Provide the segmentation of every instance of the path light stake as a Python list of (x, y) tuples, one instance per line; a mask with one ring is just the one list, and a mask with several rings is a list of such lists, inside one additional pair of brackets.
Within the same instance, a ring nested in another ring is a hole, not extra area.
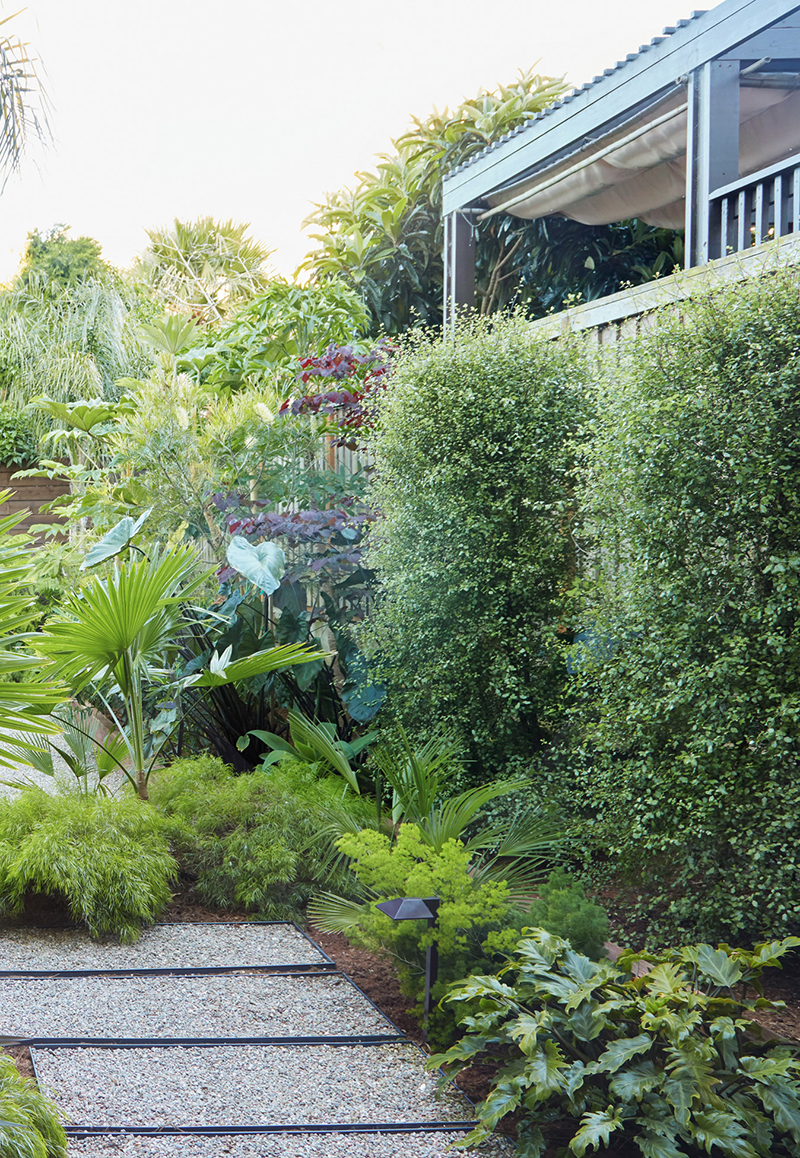
[[(426, 898), (399, 898), (379, 903), (375, 906), (395, 921), (426, 919), (429, 928), (435, 928), (440, 898), (436, 897)], [(427, 1042), (429, 1019), (431, 1008), (431, 990), (438, 977), (438, 944), (435, 939), (426, 952), (424, 1011), (423, 1028), (423, 1042)]]

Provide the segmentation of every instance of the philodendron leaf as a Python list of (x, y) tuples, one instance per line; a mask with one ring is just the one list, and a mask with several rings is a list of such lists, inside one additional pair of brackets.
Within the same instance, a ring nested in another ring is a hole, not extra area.
[(652, 1044), (652, 1038), (647, 1034), (641, 1034), (633, 1038), (618, 1040), (610, 1043), (594, 1065), (594, 1069), (598, 1072), (614, 1073), (633, 1057), (647, 1051)]
[(653, 1062), (649, 1060), (645, 1060), (628, 1067), (613, 1076), (609, 1084), (609, 1089), (622, 1102), (640, 1101), (649, 1092), (657, 1088), (663, 1075), (656, 1068)]
[(81, 565), (81, 571), (117, 555), (127, 547), (139, 531), (151, 513), (152, 508), (148, 508), (135, 520), (127, 515), (118, 523), (97, 543), (89, 550)]
[(589, 1146), (597, 1151), (601, 1145), (606, 1148), (611, 1134), (625, 1126), (619, 1114), (610, 1114), (611, 1106), (608, 1111), (590, 1112), (586, 1113), (581, 1120), (581, 1127), (571, 1141), (568, 1148), (579, 1158), (583, 1158)]
[(672, 1137), (662, 1135), (651, 1129), (647, 1129), (640, 1135), (636, 1136), (635, 1141), (644, 1158), (685, 1158), (685, 1151), (680, 1149)]
[(270, 595), (279, 588), (284, 571), (286, 559), (284, 551), (273, 542), (265, 542), (255, 545), (240, 536), (234, 536), (228, 546), (226, 557), (229, 565), (252, 582), (266, 595)]

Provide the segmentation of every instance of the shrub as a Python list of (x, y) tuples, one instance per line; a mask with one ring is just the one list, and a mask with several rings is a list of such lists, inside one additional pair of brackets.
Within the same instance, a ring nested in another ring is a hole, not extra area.
[(132, 799), (119, 800), (83, 795), (50, 795), (40, 790), (29, 790), (10, 801), (0, 801), (0, 912), (21, 912), (27, 893), (34, 891), (65, 899), (74, 920), (84, 923), (94, 937), (110, 932), (124, 941), (136, 940), (141, 923), (154, 920), (171, 897), (170, 886), (177, 870), (165, 836), (166, 822), (153, 810)]
[(585, 770), (578, 776), (584, 804), (594, 815), (595, 842), (641, 886), (655, 936), (747, 937), (780, 935), (796, 929), (800, 894), (800, 708), (796, 686), (800, 657), (800, 395), (800, 304), (795, 277), (775, 275), (681, 307), (681, 316), (665, 315), (612, 361), (599, 385), (597, 436), (591, 447), (584, 494), (587, 516), (597, 529), (596, 558), (603, 574), (586, 611), (589, 637), (579, 656), (582, 696), (574, 719), (585, 740)]
[(536, 927), (540, 927), (569, 941), (574, 950), (596, 960), (604, 955), (604, 944), (609, 935), (609, 920), (603, 908), (587, 899), (583, 886), (561, 869), (551, 873), (546, 884), (539, 889), (540, 897), (531, 904), (526, 920)]
[[(417, 824), (400, 824), (394, 843), (384, 834), (370, 829), (340, 838), (336, 844), (352, 861), (352, 870), (364, 893), (373, 899), (365, 902), (356, 924), (352, 920), (345, 932), (354, 943), (394, 958), (403, 994), (414, 999), (417, 1017), (422, 1014), (426, 949), (436, 940), (439, 953), (439, 980), (431, 991), (435, 1001), (444, 996), (450, 983), (477, 968), (492, 966), (496, 954), (511, 950), (518, 939), (524, 915), (513, 904), (508, 884), (504, 880), (475, 878), (471, 873), (473, 855), (460, 840), (448, 839), (439, 850), (425, 842)], [(377, 901), (404, 896), (440, 897), (435, 931), (422, 921), (394, 921), (375, 907)], [(431, 1040), (445, 1041), (455, 1027), (449, 1011), (433, 1010), (429, 1032)]]
[[(623, 954), (616, 967), (609, 962), (594, 963), (543, 930), (527, 929), (513, 959), (495, 976), (472, 977), (452, 989), (447, 1000), (460, 1005), (467, 1036), (444, 1054), (431, 1058), (430, 1066), (446, 1065), (458, 1070), (487, 1057), (502, 1065), (491, 1092), (477, 1110), (479, 1125), (464, 1142), (483, 1141), (507, 1112), (519, 1113), (520, 1155), (537, 1158), (546, 1150), (542, 1129), (566, 1117), (575, 1131), (568, 1148), (577, 1158), (625, 1138), (646, 1158), (679, 1158), (717, 1151), (732, 1158), (794, 1158), (800, 1151), (800, 1063), (793, 1048), (762, 1038), (751, 1012), (776, 1006), (762, 998), (747, 1000), (741, 995), (750, 985), (759, 993), (763, 969), (776, 965), (798, 938), (756, 946), (752, 952), (702, 944), (655, 954)], [(633, 976), (632, 967), (644, 959), (651, 967), (646, 976)]]
[(351, 880), (332, 860), (330, 842), (323, 833), (329, 808), (342, 799), (343, 783), (339, 778), (318, 778), (311, 767), (288, 760), (266, 771), (234, 776), (222, 761), (208, 756), (179, 760), (160, 773), (151, 791), (152, 803), (170, 819), (173, 842), (182, 870), (193, 879), (196, 896), (213, 908), (244, 908), (266, 919), (297, 919), (308, 897), (320, 885), (348, 890)]
[(371, 532), (367, 562), (379, 575), (379, 601), (366, 633), (398, 718), (411, 730), (422, 720), (456, 729), (482, 774), (497, 770), (510, 755), (531, 753), (547, 741), (558, 713), (565, 673), (563, 591), (574, 568), (575, 501), (573, 491), (574, 442), (585, 413), (582, 357), (577, 346), (532, 341), (520, 319), (462, 328), (454, 345), (433, 336), (410, 339), (390, 381), (371, 446), (377, 465), (370, 499), (383, 515)]
[(66, 1137), (57, 1107), (48, 1099), (42, 1095), (33, 1081), (21, 1077), (11, 1059), (0, 1055), (0, 1158), (66, 1158), (67, 1150)]
[(0, 466), (17, 466), (31, 463), (39, 459), (38, 441), (33, 424), (25, 414), (8, 403), (1, 403), (0, 408)]

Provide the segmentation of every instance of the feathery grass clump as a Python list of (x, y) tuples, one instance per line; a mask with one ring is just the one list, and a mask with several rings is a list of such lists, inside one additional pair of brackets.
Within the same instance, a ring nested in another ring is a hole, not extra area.
[(92, 935), (114, 934), (124, 941), (136, 940), (142, 923), (154, 920), (171, 897), (170, 886), (176, 875), (176, 865), (165, 834), (167, 823), (155, 810), (134, 799), (110, 799), (99, 796), (71, 795), (50, 795), (38, 789), (30, 789), (10, 801), (0, 802), (0, 913), (20, 913), (28, 893), (37, 892), (66, 900), (73, 919), (86, 925)]
[(12, 1060), (0, 1055), (0, 1158), (67, 1158), (66, 1136), (57, 1107), (39, 1091), (34, 1082), (20, 1076)]

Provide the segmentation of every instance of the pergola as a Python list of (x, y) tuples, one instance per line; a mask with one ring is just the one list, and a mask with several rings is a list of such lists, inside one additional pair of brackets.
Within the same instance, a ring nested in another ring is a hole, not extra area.
[(636, 217), (650, 224), (686, 230), (686, 265), (690, 268), (787, 233), (800, 233), (800, 5), (781, 0), (725, 0), (711, 11), (696, 12), (564, 98), (445, 177), (443, 191), (445, 223), (445, 326), (458, 308), (475, 304), (475, 222), (503, 212), (530, 219), (559, 214), (587, 224), (605, 224)]

